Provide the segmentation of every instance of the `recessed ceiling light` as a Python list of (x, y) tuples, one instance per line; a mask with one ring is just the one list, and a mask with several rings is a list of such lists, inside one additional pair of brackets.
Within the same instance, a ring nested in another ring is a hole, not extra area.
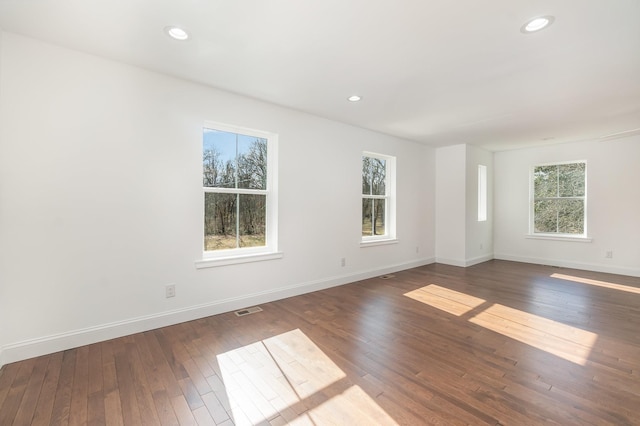
[(357, 95), (353, 95), (348, 98), (348, 101), (353, 102), (357, 102), (361, 100), (361, 97)]
[(183, 41), (187, 40), (189, 37), (189, 35), (186, 30), (183, 29), (178, 27), (173, 26), (169, 26), (164, 28), (165, 33), (172, 38), (176, 40)]
[(530, 20), (521, 27), (521, 32), (526, 34), (536, 32), (541, 30), (551, 25), (554, 21), (554, 16), (541, 16), (543, 17), (538, 17)]

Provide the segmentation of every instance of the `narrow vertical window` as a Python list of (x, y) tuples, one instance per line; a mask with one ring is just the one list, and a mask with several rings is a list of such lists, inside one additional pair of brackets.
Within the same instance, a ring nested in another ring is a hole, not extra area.
[(487, 219), (487, 167), (483, 165), (478, 165), (478, 221), (480, 222), (488, 220)]
[(362, 238), (363, 242), (374, 240), (395, 238), (395, 225), (393, 221), (395, 206), (393, 194), (394, 188), (395, 158), (378, 154), (364, 153), (362, 157)]

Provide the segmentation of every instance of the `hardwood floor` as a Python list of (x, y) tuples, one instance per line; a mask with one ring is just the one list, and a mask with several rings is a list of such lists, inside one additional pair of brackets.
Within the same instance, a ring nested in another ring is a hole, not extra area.
[(6, 365), (0, 371), (0, 425), (133, 425), (332, 424), (541, 425), (640, 425), (640, 278), (613, 275), (493, 260), (467, 269), (435, 264), (398, 273), (387, 279), (377, 278), (262, 305), (264, 311), (241, 317), (228, 313)]

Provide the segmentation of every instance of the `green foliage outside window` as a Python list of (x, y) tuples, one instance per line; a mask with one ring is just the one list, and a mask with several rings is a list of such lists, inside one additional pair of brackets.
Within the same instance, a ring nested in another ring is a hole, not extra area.
[(585, 234), (585, 200), (586, 162), (539, 166), (535, 167), (533, 177), (534, 199), (534, 233), (572, 234), (581, 235)]

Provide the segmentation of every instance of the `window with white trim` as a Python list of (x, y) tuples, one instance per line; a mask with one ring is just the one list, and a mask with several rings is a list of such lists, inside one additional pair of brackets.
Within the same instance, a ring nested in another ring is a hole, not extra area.
[(275, 197), (276, 171), (276, 152), (277, 136), (270, 133), (216, 123), (206, 123), (203, 132), (203, 190), (204, 206), (203, 249), (205, 258), (212, 258), (268, 253), (277, 251), (277, 205)]
[(539, 165), (532, 168), (531, 234), (554, 235), (580, 237), (586, 237), (586, 205), (587, 201), (586, 182), (586, 162), (582, 161)]
[(487, 201), (488, 197), (487, 178), (487, 167), (484, 165), (478, 165), (478, 221), (481, 222), (487, 221)]
[(395, 199), (394, 195), (395, 189), (395, 157), (366, 152), (362, 155), (362, 242), (369, 242), (380, 240), (395, 239)]

